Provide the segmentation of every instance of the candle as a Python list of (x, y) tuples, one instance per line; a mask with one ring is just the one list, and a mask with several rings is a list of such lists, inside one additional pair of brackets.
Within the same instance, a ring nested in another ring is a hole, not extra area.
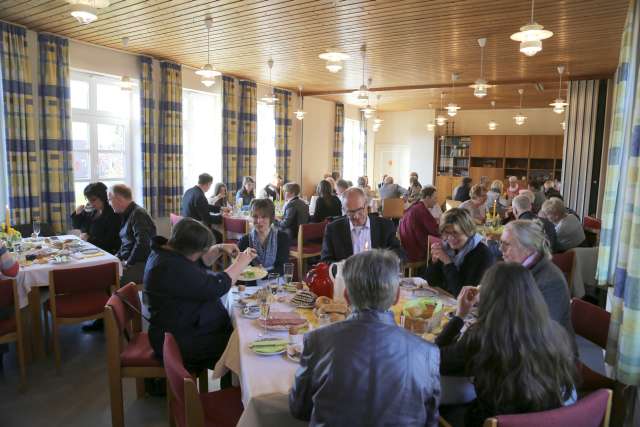
[(493, 205), (493, 216), (495, 219), (496, 215), (497, 201), (498, 200), (494, 200)]

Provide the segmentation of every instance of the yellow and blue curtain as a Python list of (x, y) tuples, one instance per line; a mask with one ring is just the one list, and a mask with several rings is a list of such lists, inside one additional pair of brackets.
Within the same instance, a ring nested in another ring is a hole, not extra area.
[(156, 120), (156, 101), (154, 95), (153, 58), (146, 56), (140, 56), (139, 59), (141, 68), (140, 81), (141, 137), (142, 156), (143, 204), (148, 213), (153, 216), (158, 216), (159, 212), (158, 203), (158, 147), (155, 128)]
[(227, 186), (229, 197), (237, 192), (238, 186), (238, 148), (237, 125), (236, 97), (235, 92), (235, 80), (233, 77), (222, 75), (222, 137), (222, 159), (223, 181)]
[(12, 224), (24, 224), (40, 218), (40, 195), (38, 154), (35, 141), (33, 117), (34, 111), (33, 90), (30, 69), (27, 54), (27, 36), (25, 28), (0, 21), (0, 74), (2, 78), (2, 98), (4, 117), (4, 137), (6, 145), (9, 194), (9, 202), (11, 210)]
[(289, 175), (291, 167), (291, 152), (289, 144), (291, 139), (292, 123), (290, 107), (292, 96), (292, 92), (281, 89), (274, 89), (277, 100), (274, 108), (275, 122), (275, 137), (276, 159), (276, 173), (283, 177), (285, 182), (289, 182)]
[(158, 156), (159, 192), (159, 216), (165, 216), (180, 211), (183, 188), (182, 151), (182, 78), (180, 65), (169, 61), (162, 61), (160, 65), (161, 71), (161, 89), (159, 111), (159, 133)]
[(612, 315), (609, 331), (606, 360), (615, 367), (617, 379), (622, 383), (635, 386), (640, 385), (640, 77), (640, 0), (631, 0), (622, 39), (619, 65), (617, 70), (611, 133), (602, 217), (601, 243), (599, 247), (597, 277), (600, 284), (613, 284)]
[(40, 79), (39, 87), (40, 117), (41, 188), (41, 206), (43, 220), (51, 224), (55, 232), (62, 233), (68, 229), (70, 216), (73, 211), (75, 202), (72, 159), (73, 153), (71, 123), (69, 61), (68, 39), (48, 34), (38, 34)]
[(367, 128), (368, 122), (365, 116), (364, 117), (364, 112), (360, 111), (360, 128), (359, 151), (363, 158), (363, 165), (362, 163), (363, 168), (362, 175), (365, 176), (367, 175), (367, 146), (368, 132)]
[(344, 140), (344, 105), (341, 103), (336, 103), (335, 108), (335, 117), (334, 138), (332, 164), (332, 172), (339, 172), (342, 177), (343, 171)]
[(240, 92), (240, 103), (238, 117), (238, 170), (236, 182), (236, 188), (241, 188), (241, 181), (243, 176), (250, 176), (255, 177), (257, 164), (257, 86), (256, 82), (244, 80), (239, 80)]

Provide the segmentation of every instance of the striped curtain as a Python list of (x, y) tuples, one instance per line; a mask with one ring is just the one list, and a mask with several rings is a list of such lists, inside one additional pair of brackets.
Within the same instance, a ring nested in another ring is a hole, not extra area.
[(141, 136), (142, 156), (143, 204), (148, 213), (153, 216), (158, 216), (159, 212), (158, 201), (158, 193), (159, 178), (158, 171), (158, 146), (155, 133), (155, 127), (156, 103), (154, 95), (153, 72), (153, 61), (151, 57), (141, 56), (139, 58), (141, 69), (140, 80)]
[(40, 218), (40, 191), (38, 167), (38, 154), (35, 141), (33, 117), (34, 112), (32, 83), (30, 70), (27, 54), (26, 28), (0, 21), (0, 72), (3, 90), (2, 96), (4, 116), (9, 195), (9, 202), (11, 209), (11, 217), (13, 224), (24, 224)]
[(609, 283), (614, 285), (611, 322), (609, 330), (606, 361), (616, 367), (616, 377), (620, 382), (630, 385), (640, 385), (640, 173), (640, 41), (640, 0), (631, 0), (622, 40), (619, 65), (617, 69), (607, 173), (603, 206), (601, 240), (598, 256), (597, 278), (600, 284)]
[(238, 119), (238, 172), (236, 184), (239, 189), (241, 185), (242, 176), (251, 176), (255, 178), (257, 161), (257, 85), (254, 81), (241, 80), (239, 83), (240, 87), (240, 103)]
[(227, 187), (229, 197), (234, 197), (235, 193), (239, 187), (238, 184), (239, 179), (238, 174), (238, 145), (237, 122), (236, 100), (235, 89), (235, 78), (222, 75), (222, 98), (223, 102), (222, 107), (223, 111), (222, 134), (222, 148), (223, 154), (222, 158), (223, 180)]
[(359, 151), (363, 158), (362, 168), (363, 167), (362, 175), (365, 176), (367, 175), (367, 149), (368, 131), (367, 129), (368, 121), (365, 117), (363, 112), (361, 110), (360, 115), (360, 132)]
[(289, 182), (289, 173), (291, 166), (291, 151), (289, 145), (291, 139), (292, 123), (290, 106), (292, 95), (290, 91), (279, 89), (274, 89), (277, 100), (275, 107), (275, 136), (276, 158), (276, 173), (282, 176), (285, 182)]
[(335, 116), (334, 139), (332, 166), (332, 172), (339, 172), (342, 177), (343, 173), (343, 166), (344, 144), (344, 105), (341, 103), (336, 103), (335, 108)]
[(75, 202), (72, 160), (72, 144), (68, 39), (47, 34), (38, 34), (40, 79), (39, 88), (40, 114), (40, 137), (42, 198), (41, 207), (44, 221), (51, 224), (55, 232), (62, 233), (68, 229), (70, 216), (73, 211)]
[(164, 61), (161, 64), (161, 89), (159, 115), (159, 143), (158, 147), (159, 183), (159, 216), (167, 216), (171, 213), (176, 213), (180, 211), (183, 190), (182, 165), (182, 84), (181, 65), (172, 62)]

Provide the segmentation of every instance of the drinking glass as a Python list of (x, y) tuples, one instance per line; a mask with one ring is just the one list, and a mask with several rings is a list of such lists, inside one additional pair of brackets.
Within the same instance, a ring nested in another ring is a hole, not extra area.
[(283, 266), (283, 272), (285, 284), (288, 285), (292, 282), (294, 268), (294, 264), (292, 263), (285, 263)]
[(270, 304), (266, 301), (264, 301), (260, 303), (260, 319), (263, 323), (264, 329), (264, 333), (260, 333), (259, 336), (261, 337), (266, 336), (268, 332), (267, 325), (267, 321), (269, 317), (270, 309)]
[(275, 273), (269, 273), (267, 277), (267, 281), (269, 290), (270, 290), (273, 295), (276, 295), (278, 290), (278, 284), (279, 274)]
[(37, 240), (41, 230), (40, 229), (40, 222), (38, 221), (33, 221), (33, 232), (35, 235)]

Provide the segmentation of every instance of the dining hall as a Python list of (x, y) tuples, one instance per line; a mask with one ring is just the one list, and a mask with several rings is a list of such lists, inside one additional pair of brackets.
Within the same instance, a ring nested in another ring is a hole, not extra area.
[(452, 427), (640, 427), (640, 0), (25, 0), (2, 0), (0, 14), (0, 426), (190, 427), (405, 426)]

